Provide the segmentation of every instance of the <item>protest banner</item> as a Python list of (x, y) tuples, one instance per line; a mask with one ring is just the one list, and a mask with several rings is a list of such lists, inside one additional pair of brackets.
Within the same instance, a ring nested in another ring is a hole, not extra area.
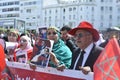
[(16, 79), (14, 80), (93, 80), (93, 74), (91, 71), (88, 75), (84, 75), (81, 71), (65, 69), (63, 72), (57, 70), (57, 69), (50, 67), (43, 68), (39, 67), (38, 67), (34, 70), (31, 69), (29, 65), (29, 64), (15, 62), (11, 62), (7, 61), (7, 65), (12, 73), (15, 77)]

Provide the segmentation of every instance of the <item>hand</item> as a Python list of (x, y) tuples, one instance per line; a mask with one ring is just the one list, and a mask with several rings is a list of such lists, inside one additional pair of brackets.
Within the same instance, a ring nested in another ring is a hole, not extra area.
[(64, 64), (60, 64), (62, 65), (57, 66), (57, 70), (62, 71), (64, 71), (65, 67), (66, 68)]
[(50, 52), (47, 54), (50, 54), (50, 59), (56, 66), (59, 62), (59, 61), (56, 57), (54, 53)]
[(91, 68), (89, 66), (83, 67), (79, 66), (79, 69), (83, 71), (82, 72), (86, 75), (90, 72), (91, 72)]
[(36, 69), (36, 65), (31, 63), (29, 65), (31, 69), (35, 70)]

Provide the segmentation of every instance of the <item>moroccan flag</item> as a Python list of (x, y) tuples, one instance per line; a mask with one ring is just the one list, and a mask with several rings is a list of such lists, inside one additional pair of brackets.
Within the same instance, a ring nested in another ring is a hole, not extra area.
[(1, 73), (4, 69), (6, 64), (5, 63), (5, 55), (4, 50), (1, 44), (0, 45), (0, 71)]
[(94, 68), (94, 80), (120, 80), (120, 48), (116, 39), (114, 38), (112, 38), (108, 43), (105, 48), (100, 55), (95, 63)]

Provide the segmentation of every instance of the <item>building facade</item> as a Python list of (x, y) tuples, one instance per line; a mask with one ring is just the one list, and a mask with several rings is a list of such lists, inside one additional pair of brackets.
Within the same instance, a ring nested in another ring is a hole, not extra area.
[[(0, 27), (8, 28), (31, 29), (37, 29), (37, 27), (44, 26), (55, 26), (60, 28), (65, 25), (68, 25), (73, 28), (74, 27), (75, 27), (82, 21), (88, 21), (92, 23), (96, 29), (100, 30), (104, 30), (107, 28), (120, 25), (120, 0), (67, 0), (69, 1), (61, 0), (0, 0)], [(12, 23), (15, 22), (13, 19), (17, 21), (18, 21), (18, 23)], [(11, 19), (12, 22), (11, 23), (10, 21), (6, 19)], [(6, 22), (5, 22), (6, 20), (8, 21)], [(18, 24), (19, 23), (19, 26)], [(20, 28), (21, 27), (23, 28)]]
[(43, 11), (43, 22), (44, 24), (42, 25), (48, 26), (52, 26), (50, 25), (54, 26), (61, 27), (64, 25), (68, 25), (72, 27), (74, 27), (78, 25), (81, 21), (88, 21), (92, 23), (96, 29), (101, 30), (105, 30), (107, 28), (120, 25), (120, 22), (119, 17), (120, 17), (119, 13), (120, 9), (119, 11), (117, 4), (118, 6), (118, 4), (117, 0), (75, 0), (67, 2), (63, 2), (63, 1), (61, 2), (60, 0), (56, 0), (57, 2), (57, 4), (46, 6), (44, 6)]
[(41, 11), (42, 5), (42, 0), (0, 0), (0, 27), (9, 28), (7, 29), (12, 28), (23, 29), (24, 26), (24, 30), (27, 29), (36, 29), (37, 26), (40, 26), (41, 22), (41, 19), (40, 19), (42, 15)]

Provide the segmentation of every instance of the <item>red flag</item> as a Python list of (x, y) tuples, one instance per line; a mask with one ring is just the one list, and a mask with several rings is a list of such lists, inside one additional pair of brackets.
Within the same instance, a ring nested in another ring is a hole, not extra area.
[(108, 43), (105, 48), (100, 55), (95, 63), (94, 68), (94, 80), (120, 80), (120, 48), (116, 39), (114, 38), (112, 38)]
[(0, 74), (4, 69), (6, 64), (5, 63), (5, 55), (3, 54), (5, 54), (4, 51), (4, 50), (1, 44), (0, 45)]

